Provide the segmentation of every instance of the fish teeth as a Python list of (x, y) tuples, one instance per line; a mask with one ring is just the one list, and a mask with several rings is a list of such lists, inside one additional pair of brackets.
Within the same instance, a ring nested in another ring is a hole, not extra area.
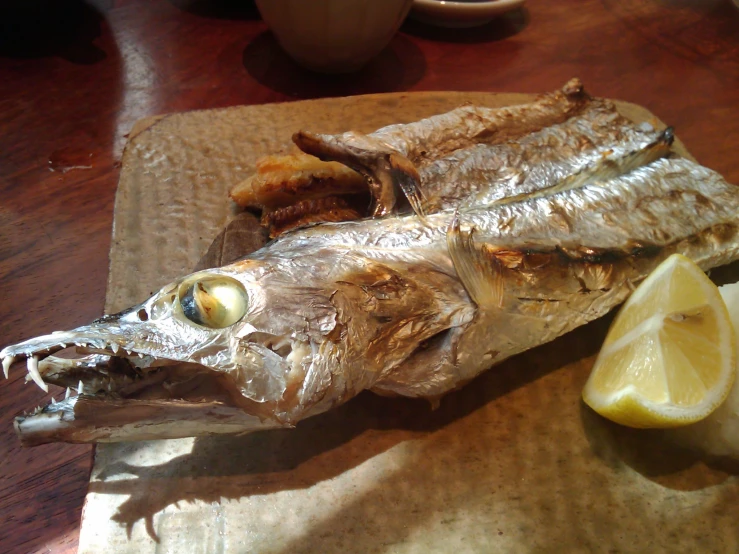
[(10, 356), (2, 358), (2, 362), (3, 372), (6, 379), (8, 379), (9, 375), (9, 369), (13, 362), (14, 362), (14, 358), (13, 356)]
[(29, 374), (35, 383), (43, 390), (48, 393), (48, 386), (43, 380), (38, 369), (38, 365), (39, 359), (37, 355), (33, 355), (27, 359), (27, 369)]
[(77, 392), (78, 390), (78, 395), (80, 395), (84, 393), (84, 386), (82, 380), (79, 380), (78, 387)]
[(67, 386), (65, 393), (65, 400), (69, 399), (71, 395), (71, 389), (68, 387)]
[(56, 400), (52, 397), (51, 398), (51, 404), (54, 405), (56, 404)]
[(110, 346), (112, 351), (115, 355), (118, 352), (120, 347), (119, 346), (117, 343), (110, 343), (112, 344)]

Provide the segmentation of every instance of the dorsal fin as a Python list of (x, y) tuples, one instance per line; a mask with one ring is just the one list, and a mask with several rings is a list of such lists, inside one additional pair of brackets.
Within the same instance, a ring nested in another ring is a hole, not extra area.
[(675, 246), (662, 246), (630, 241), (617, 248), (590, 247), (586, 245), (568, 245), (534, 244), (513, 247), (475, 242), (474, 237), (475, 229), (463, 230), (457, 213), (447, 231), (447, 245), (454, 267), (468, 294), (480, 310), (497, 310), (539, 291), (532, 283), (545, 276), (550, 282), (551, 287), (546, 298), (555, 298), (575, 292), (586, 293), (611, 287), (612, 267), (635, 264), (644, 259), (656, 259), (666, 256)]

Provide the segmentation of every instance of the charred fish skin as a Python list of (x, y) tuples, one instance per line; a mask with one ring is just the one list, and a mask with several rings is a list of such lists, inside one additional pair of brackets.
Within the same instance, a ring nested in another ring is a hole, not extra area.
[(591, 179), (607, 180), (669, 154), (673, 138), (672, 130), (656, 131), (649, 124), (637, 125), (620, 114), (612, 101), (588, 97), (579, 81), (573, 80), (560, 91), (540, 98), (537, 102), (506, 108), (465, 107), (412, 124), (386, 127), (368, 135), (352, 132), (335, 135), (321, 135), (299, 131), (293, 139), (301, 149), (326, 161), (339, 161), (364, 175), (376, 202), (375, 217), (386, 215), (396, 206), (398, 198), (405, 196), (414, 212), (420, 215), (451, 209), (470, 209), (556, 186), (563, 188), (581, 186)]
[[(334, 182), (333, 201), (358, 192), (358, 180), (370, 191), (374, 205), (371, 213), (375, 217), (407, 211), (403, 201), (419, 216), (446, 209), (474, 207), (558, 184), (563, 187), (577, 185), (572, 179), (586, 179), (591, 168), (603, 179), (609, 162), (622, 160), (628, 150), (652, 155), (652, 159), (668, 154), (671, 140), (655, 143), (660, 134), (648, 125), (637, 126), (619, 113), (613, 102), (588, 96), (576, 78), (556, 92), (543, 96), (531, 103), (501, 108), (466, 106), (413, 123), (385, 127), (367, 135), (353, 131), (333, 136), (300, 131), (293, 138), (303, 151), (317, 154), (324, 162), (308, 154), (269, 158), (258, 162), (258, 174), (233, 188), (231, 196), (242, 205), (249, 206), (269, 204), (268, 196), (279, 197), (285, 203), (285, 192), (289, 191), (290, 205), (274, 215), (280, 218), (283, 213), (301, 213), (307, 200), (327, 195), (326, 176), (338, 175), (337, 165), (354, 177)], [(359, 213), (338, 215), (325, 211), (310, 218), (316, 221), (340, 221), (360, 218)], [(273, 225), (268, 205), (263, 222), (274, 237), (297, 224)], [(304, 202), (295, 203), (296, 183), (303, 187)], [(609, 179), (628, 169), (612, 163)], [(267, 196), (256, 193), (262, 187)], [(364, 178), (347, 167), (355, 168)], [(568, 182), (559, 182), (570, 175)]]
[(580, 79), (572, 79), (557, 91), (540, 96), (535, 102), (500, 108), (489, 108), (477, 106), (463, 106), (454, 110), (410, 123), (390, 125), (367, 135), (350, 131), (339, 135), (323, 135), (300, 132), (293, 138), (299, 147), (304, 136), (319, 140), (315, 147), (320, 147), (320, 141), (325, 141), (327, 146), (334, 145), (338, 148), (343, 143), (359, 152), (375, 148), (382, 149), (387, 153), (397, 153), (405, 157), (416, 166), (420, 167), (453, 151), (482, 143), (495, 144), (517, 138), (573, 117), (585, 109), (592, 99), (585, 91)]
[[(216, 269), (198, 272), (166, 286), (143, 304), (73, 331), (36, 338), (0, 351), (4, 367), (13, 359), (30, 358), (29, 373), (38, 380), (62, 378), (42, 369), (43, 357), (68, 344), (78, 343), (129, 363), (127, 367), (154, 380), (164, 362), (174, 375), (216, 375), (221, 385), (220, 414), (213, 415), (213, 402), (187, 403), (187, 396), (177, 399), (115, 398), (116, 391), (95, 390), (87, 385), (70, 410), (61, 402), (54, 411), (64, 413), (59, 425), (45, 424), (38, 435), (32, 423), (46, 412), (26, 417), (17, 427), (26, 443), (50, 440), (105, 441), (256, 430), (291, 425), (346, 401), (364, 389), (407, 396), (436, 397), (456, 388), (505, 358), (553, 339), (606, 313), (627, 296), (633, 287), (670, 253), (682, 252), (706, 269), (739, 259), (737, 189), (711, 171), (685, 159), (663, 158), (608, 181), (608, 186), (592, 183), (477, 209), (430, 214), (423, 221), (414, 215), (320, 225), (290, 232), (241, 261)], [(207, 308), (217, 301), (225, 304), (211, 315), (201, 312), (196, 318), (189, 310)], [(191, 303), (194, 290), (209, 296)], [(229, 425), (216, 425), (217, 416)]]
[(531, 134), (518, 141), (494, 145), (481, 145), (454, 153), (427, 166), (421, 173), (421, 184), (425, 197), (433, 199), (424, 209), (429, 212), (451, 209), (465, 210), (502, 202), (513, 202), (529, 194), (550, 194), (555, 187), (562, 189), (582, 186), (592, 181), (604, 182), (657, 159), (669, 155), (674, 136), (671, 129), (657, 131), (646, 125), (636, 125), (619, 114), (612, 102), (600, 101), (580, 116)]

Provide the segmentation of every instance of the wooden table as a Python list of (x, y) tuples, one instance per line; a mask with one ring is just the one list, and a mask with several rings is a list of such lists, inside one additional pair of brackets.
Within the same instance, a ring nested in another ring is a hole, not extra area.
[[(739, 11), (730, 0), (558, 0), (529, 0), (526, 8), (475, 30), (443, 30), (408, 21), (385, 51), (358, 74), (338, 77), (317, 76), (299, 68), (283, 54), (250, 2), (234, 0), (97, 0), (87, 3), (71, 0), (16, 0), (0, 8), (0, 346), (43, 333), (84, 324), (101, 314), (104, 299), (113, 208), (121, 152), (132, 124), (142, 117), (175, 111), (390, 91), (457, 90), (536, 92), (553, 90), (575, 75), (582, 79), (591, 93), (641, 103), (676, 128), (679, 135), (698, 160), (739, 184)], [(35, 385), (24, 386), (24, 370), (17, 368), (0, 386), (2, 473), (0, 488), (0, 543), (4, 552), (74, 552), (93, 452), (90, 446), (53, 445), (21, 450), (12, 428), (12, 416), (48, 400)]]

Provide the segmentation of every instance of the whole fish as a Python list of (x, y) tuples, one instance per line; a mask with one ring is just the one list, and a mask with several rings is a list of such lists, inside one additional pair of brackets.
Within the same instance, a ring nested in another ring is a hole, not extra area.
[[(292, 231), (243, 259), (223, 267), (196, 272), (167, 285), (143, 303), (74, 330), (44, 335), (1, 350), (4, 371), (17, 359), (26, 359), (29, 377), (45, 390), (50, 382), (79, 392), (16, 420), (16, 428), (24, 444), (137, 440), (245, 432), (291, 425), (349, 400), (361, 391), (436, 399), (506, 358), (553, 339), (604, 314), (624, 300), (639, 281), (671, 253), (682, 252), (705, 269), (739, 259), (739, 190), (713, 171), (670, 153), (671, 130), (631, 129), (628, 140), (581, 141), (582, 147), (560, 156), (558, 147), (542, 153), (539, 138), (499, 143), (497, 172), (522, 174), (512, 181), (485, 177), (491, 186), (462, 187), (451, 208), (429, 213), (320, 224)], [(74, 345), (86, 355), (74, 361), (52, 354)], [(561, 137), (577, 131), (572, 126), (542, 132)], [(512, 162), (501, 153), (517, 149), (529, 152)]]

